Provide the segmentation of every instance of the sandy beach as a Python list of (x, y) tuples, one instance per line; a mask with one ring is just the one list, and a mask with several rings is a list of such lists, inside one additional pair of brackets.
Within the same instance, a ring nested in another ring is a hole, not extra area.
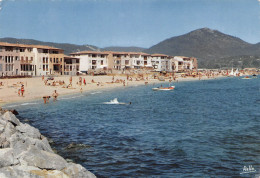
[[(157, 79), (153, 79), (151, 75), (148, 79), (138, 81), (133, 77), (132, 81), (126, 80), (126, 76), (114, 76), (114, 82), (112, 82), (113, 76), (92, 76), (86, 75), (88, 76), (72, 76), (72, 87), (67, 88), (70, 82), (70, 76), (64, 76), (54, 77), (54, 80), (48, 80), (47, 85), (45, 85), (45, 80), (49, 77), (45, 77), (44, 80), (40, 77), (26, 78), (4, 79), (0, 79), (3, 85), (0, 88), (0, 106), (3, 106), (5, 104), (15, 102), (24, 102), (36, 99), (43, 99), (43, 96), (51, 96), (50, 100), (52, 100), (52, 95), (55, 89), (59, 95), (63, 95), (76, 93), (90, 91), (94, 91), (102, 89), (114, 88), (119, 87), (124, 87), (123, 81), (125, 80), (125, 87), (130, 86), (150, 84), (160, 83), (165, 82), (169, 82), (169, 78), (164, 81), (160, 81)], [(188, 77), (183, 78), (179, 76), (174, 82), (189, 81), (199, 80), (199, 78)], [(18, 90), (21, 89), (21, 85), (24, 85), (24, 96), (18, 95)], [(79, 85), (79, 77), (82, 77), (82, 85)], [(200, 79), (202, 80), (209, 79), (204, 76)], [(86, 86), (83, 83), (84, 78), (86, 82)], [(64, 84), (59, 84), (59, 81), (62, 82), (64, 81)], [(55, 82), (55, 86), (52, 86), (53, 82)], [(118, 79), (119, 83), (115, 83)]]

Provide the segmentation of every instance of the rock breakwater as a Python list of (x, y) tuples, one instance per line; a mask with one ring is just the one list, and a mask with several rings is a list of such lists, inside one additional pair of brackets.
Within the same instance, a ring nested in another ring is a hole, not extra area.
[(58, 155), (54, 153), (46, 137), (42, 136), (39, 130), (25, 123), (21, 123), (15, 116), (12, 112), (8, 111), (0, 111), (0, 176), (2, 178), (26, 177), (31, 178), (46, 177), (50, 178), (59, 177), (65, 178), (69, 177), (74, 178), (92, 178), (96, 176), (87, 170), (79, 164), (72, 163), (68, 163), (65, 159)]

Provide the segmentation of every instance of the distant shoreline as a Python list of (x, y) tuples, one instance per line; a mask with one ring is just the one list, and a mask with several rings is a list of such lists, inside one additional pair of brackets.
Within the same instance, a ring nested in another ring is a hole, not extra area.
[[(51, 96), (56, 89), (60, 96), (69, 95), (71, 94), (80, 93), (82, 87), (82, 93), (90, 91), (97, 91), (105, 89), (111, 89), (120, 88), (124, 87), (122, 83), (110, 83), (112, 80), (112, 76), (74, 76), (72, 83), (73, 89), (63, 88), (60, 85), (56, 86), (46, 86), (43, 81), (41, 77), (12, 79), (0, 79), (4, 84), (4, 86), (0, 87), (0, 106), (2, 107), (8, 104), (17, 103), (22, 103), (30, 101), (41, 100), (43, 96)], [(126, 86), (145, 85), (145, 82), (148, 82), (148, 85), (153, 84), (165, 83), (169, 82), (169, 78), (164, 81), (160, 81), (157, 79), (153, 79), (149, 78), (148, 80), (136, 81), (126, 81), (126, 76), (114, 76), (114, 81), (118, 79), (122, 81), (125, 80)], [(174, 82), (173, 79), (171, 83), (187, 81), (199, 81), (199, 78), (185, 77), (187, 78), (179, 77)], [(18, 91), (20, 87), (19, 82), (23, 83), (25, 87), (24, 97), (18, 96)], [(62, 76), (60, 77), (55, 77), (54, 81), (64, 81), (67, 85), (69, 82), (69, 76)], [(86, 87), (84, 84), (80, 86), (77, 84), (79, 77), (85, 78), (86, 82)], [(204, 76), (200, 80), (211, 80), (217, 78), (223, 78), (226, 76), (217, 76), (213, 78), (208, 78)], [(97, 83), (91, 83), (92, 79)], [(99, 81), (99, 87), (97, 85)], [(52, 100), (52, 97), (49, 99)]]

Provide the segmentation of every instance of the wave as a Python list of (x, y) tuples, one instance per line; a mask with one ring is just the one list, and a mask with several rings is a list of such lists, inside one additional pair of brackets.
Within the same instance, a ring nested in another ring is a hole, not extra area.
[(6, 106), (3, 107), (7, 108), (13, 108), (18, 106), (20, 105), (10, 105)]
[(89, 93), (93, 95), (96, 94), (103, 93), (99, 91), (97, 92)]
[(6, 108), (13, 108), (21, 106), (32, 105), (36, 105), (40, 103), (23, 103), (21, 104), (16, 104), (4, 106)]
[(83, 96), (72, 96), (74, 97), (69, 97), (61, 98), (58, 100), (67, 100), (81, 97)]
[(35, 105), (40, 103), (22, 103), (21, 105), (23, 106), (30, 105)]

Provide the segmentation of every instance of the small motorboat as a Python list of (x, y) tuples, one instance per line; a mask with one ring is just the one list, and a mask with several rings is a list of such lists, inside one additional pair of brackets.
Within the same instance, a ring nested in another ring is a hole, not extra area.
[(159, 89), (159, 87), (155, 88), (152, 88), (153, 91), (158, 91)]
[(248, 76), (243, 77), (245, 78), (241, 78), (244, 79), (252, 79)]
[(152, 88), (153, 91), (167, 91), (175, 89), (175, 86), (171, 86), (169, 87), (162, 87)]

